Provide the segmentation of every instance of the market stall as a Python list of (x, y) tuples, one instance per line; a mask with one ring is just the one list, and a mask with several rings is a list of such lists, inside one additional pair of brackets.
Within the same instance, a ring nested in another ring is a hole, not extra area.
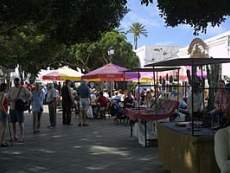
[[(155, 106), (155, 109), (139, 108), (134, 109), (128, 108), (124, 111), (126, 111), (126, 115), (129, 119), (131, 122), (130, 122), (131, 130), (131, 137), (133, 134), (133, 124), (132, 122), (138, 121), (143, 121), (144, 123), (144, 145), (145, 147), (149, 146), (149, 141), (151, 141), (151, 139), (146, 136), (148, 136), (147, 133), (148, 133), (147, 128), (147, 122), (152, 121), (156, 122), (159, 120), (166, 119), (170, 117), (175, 111), (178, 107), (178, 101), (172, 100), (164, 100), (161, 104), (161, 106), (157, 108)], [(156, 132), (156, 125), (154, 122), (154, 127), (151, 127), (154, 129), (152, 129), (154, 134), (158, 134)]]
[(126, 71), (129, 69), (110, 63), (99, 68), (89, 72), (82, 76), (83, 81), (84, 80), (91, 81), (124, 81), (125, 77), (124, 75), (124, 71)]
[[(138, 139), (139, 143), (146, 147), (149, 146), (151, 140), (156, 139), (157, 135), (156, 122), (160, 120), (165, 120), (174, 114), (179, 104), (178, 99), (172, 100), (167, 99), (163, 98), (159, 99), (157, 92), (159, 88), (159, 84), (158, 73), (162, 73), (167, 74), (164, 72), (172, 71), (176, 71), (176, 77), (178, 82), (180, 67), (165, 67), (163, 68), (138, 68), (126, 71), (125, 72), (126, 79), (133, 79), (137, 81), (137, 86), (138, 96), (136, 97), (137, 101), (136, 108), (130, 108), (125, 110), (125, 115), (129, 118), (130, 122), (131, 136), (133, 136), (133, 126), (134, 128), (134, 134)], [(141, 107), (140, 100), (139, 95), (140, 97), (140, 87), (142, 86), (146, 87), (146, 86), (154, 88), (155, 93), (150, 104), (144, 105), (146, 107)], [(142, 79), (143, 81), (144, 76), (151, 76), (152, 83), (148, 85), (141, 84)]]
[(194, 86), (195, 80), (194, 69), (199, 66), (214, 64), (230, 63), (230, 58), (179, 58), (177, 59), (173, 59), (166, 61), (158, 62), (147, 65), (148, 66), (156, 67), (157, 66), (191, 66), (191, 92), (191, 122), (173, 123), (168, 123), (158, 124), (157, 128), (158, 130), (158, 139), (160, 155), (161, 160), (168, 169), (173, 173), (204, 173), (208, 172), (211, 173), (215, 173), (219, 172), (217, 166), (214, 156), (214, 138), (215, 130), (202, 126), (199, 122), (195, 121), (194, 114)]
[(61, 81), (68, 80), (77, 81), (81, 80), (81, 76), (83, 75), (81, 72), (74, 70), (68, 67), (64, 66), (64, 67), (56, 69), (57, 70), (52, 70), (45, 74), (41, 76), (42, 80), (57, 81)]

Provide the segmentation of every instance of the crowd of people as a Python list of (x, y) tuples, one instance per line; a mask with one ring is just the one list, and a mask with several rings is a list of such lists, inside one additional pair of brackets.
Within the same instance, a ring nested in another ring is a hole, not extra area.
[[(125, 118), (124, 111), (125, 108), (130, 108), (140, 106), (144, 104), (148, 108), (152, 107), (155, 98), (160, 98), (159, 92), (152, 89), (137, 87), (132, 91), (124, 90), (114, 90), (111, 92), (105, 89), (90, 88), (85, 81), (81, 81), (80, 86), (76, 87), (71, 81), (67, 80), (61, 86), (61, 82), (57, 84), (51, 83), (43, 86), (40, 82), (33, 85), (24, 85), (21, 83), (19, 78), (14, 78), (14, 86), (8, 87), (4, 82), (0, 86), (0, 143), (1, 147), (7, 146), (4, 137), (8, 120), (11, 125), (12, 137), (12, 141), (24, 143), (24, 111), (28, 110), (28, 112), (32, 111), (33, 127), (32, 131), (35, 135), (40, 132), (41, 121), (44, 105), (48, 105), (49, 123), (48, 129), (56, 128), (57, 110), (58, 108), (62, 110), (62, 125), (72, 125), (72, 115), (74, 110), (79, 119), (78, 126), (81, 127), (88, 126), (87, 118), (96, 119), (104, 119), (108, 116), (114, 117), (114, 122), (116, 122), (120, 119)], [(224, 81), (219, 81), (219, 88), (215, 97), (215, 109), (210, 112), (211, 117), (217, 117), (221, 124), (227, 124), (229, 121), (223, 120), (229, 112), (229, 97), (230, 99), (229, 84), (225, 85)], [(189, 106), (187, 99), (182, 99), (178, 110), (186, 110)], [(201, 104), (202, 101), (195, 101), (194, 110), (195, 114), (202, 111)], [(201, 97), (201, 92), (194, 92), (194, 99)]]
[[(35, 135), (40, 132), (42, 114), (44, 109), (44, 105), (48, 105), (49, 123), (48, 128), (52, 129), (56, 127), (57, 113), (57, 109), (62, 109), (62, 121), (63, 125), (72, 125), (72, 114), (74, 109), (79, 118), (78, 126), (81, 127), (88, 126), (87, 118), (96, 119), (104, 119), (108, 116), (113, 116), (115, 122), (125, 116), (123, 113), (124, 108), (136, 107), (137, 103), (137, 99), (148, 102), (148, 94), (146, 90), (143, 91), (141, 95), (134, 96), (136, 92), (118, 90), (114, 90), (110, 93), (105, 89), (100, 89), (90, 88), (85, 81), (81, 81), (80, 86), (76, 88), (69, 79), (62, 84), (64, 85), (51, 83), (43, 86), (41, 83), (36, 83), (32, 85), (22, 83), (19, 78), (15, 78), (13, 87), (9, 87), (4, 83), (0, 83), (0, 147), (6, 147), (9, 145), (5, 142), (4, 135), (8, 124), (10, 125), (11, 139), (14, 142), (24, 143), (24, 112), (28, 110), (29, 113), (32, 112), (32, 131)], [(147, 99), (143, 99), (145, 95)]]

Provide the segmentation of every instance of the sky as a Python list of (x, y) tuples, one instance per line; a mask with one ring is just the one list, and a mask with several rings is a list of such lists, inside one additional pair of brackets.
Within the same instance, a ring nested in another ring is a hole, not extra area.
[[(189, 45), (192, 40), (196, 37), (198, 37), (204, 40), (211, 37), (225, 32), (230, 30), (230, 18), (226, 18), (228, 19), (218, 27), (214, 27), (208, 26), (206, 34), (199, 34), (199, 36), (194, 36), (193, 33), (194, 30), (188, 25), (181, 25), (173, 28), (171, 27), (167, 27), (160, 15), (159, 11), (156, 5), (157, 4), (156, 0), (152, 0), (155, 2), (147, 7), (145, 5), (141, 5), (140, 0), (128, 0), (128, 7), (130, 11), (126, 15), (121, 21), (120, 30), (124, 31), (128, 30), (132, 23), (138, 22), (144, 25), (148, 33), (148, 37), (141, 36), (138, 42), (138, 47), (145, 45), (177, 45), (183, 47)], [(133, 39), (132, 34), (127, 34), (127, 38), (129, 42), (133, 44)]]

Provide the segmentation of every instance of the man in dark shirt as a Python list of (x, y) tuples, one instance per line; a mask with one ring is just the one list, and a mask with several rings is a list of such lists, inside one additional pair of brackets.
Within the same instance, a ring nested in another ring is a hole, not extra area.
[(85, 81), (82, 81), (80, 87), (79, 85), (78, 91), (80, 102), (80, 112), (81, 110), (80, 117), (80, 121), (79, 126), (88, 126), (88, 124), (86, 124), (86, 117), (87, 113), (90, 103), (90, 91), (88, 86), (87, 86)]
[(61, 90), (62, 100), (63, 116), (63, 125), (71, 125), (71, 110), (73, 103), (73, 97), (72, 92), (70, 86), (71, 82), (68, 80), (66, 80), (65, 84), (62, 88)]

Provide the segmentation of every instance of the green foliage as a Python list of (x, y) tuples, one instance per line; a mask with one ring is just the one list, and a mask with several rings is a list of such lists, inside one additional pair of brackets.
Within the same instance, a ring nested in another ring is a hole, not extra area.
[[(224, 22), (226, 18), (225, 17), (230, 15), (230, 1), (226, 0), (221, 0), (217, 1), (211, 0), (158, 0), (158, 7), (160, 11), (161, 16), (164, 18), (165, 22), (168, 26), (170, 26), (174, 27), (180, 24), (188, 24), (194, 28), (194, 34), (196, 34), (200, 31), (202, 32), (206, 32), (206, 31), (208, 24), (211, 24), (211, 26), (218, 26), (223, 22)], [(151, 0), (141, 0), (141, 3), (144, 4), (149, 5), (147, 4), (154, 2)]]
[(9, 68), (13, 68), (17, 66), (15, 65), (20, 65), (20, 70), (26, 73), (30, 73), (36, 75), (39, 70), (48, 66), (52, 63), (59, 60), (65, 49), (65, 47), (63, 44), (59, 44), (54, 40), (49, 39), (45, 37), (45, 35), (37, 33), (37, 30), (32, 26), (23, 26), (16, 29), (18, 30), (11, 31), (10, 35), (5, 36), (0, 38), (0, 65)]
[(138, 23), (133, 23), (130, 27), (129, 31), (128, 32), (133, 34), (134, 40), (134, 48), (137, 49), (137, 44), (138, 40), (142, 34), (143, 35), (146, 37), (147, 37), (147, 29), (146, 31), (145, 26), (137, 22)]
[(18, 1), (6, 0), (2, 0), (0, 3), (0, 33), (5, 35), (18, 28), (19, 27), (31, 24), (31, 25), (36, 26), (36, 29), (47, 36), (51, 39), (55, 39), (61, 43), (70, 44), (78, 42), (82, 42), (96, 40), (99, 38), (101, 33), (111, 30), (119, 25), (121, 18), (127, 13), (126, 0), (109, 0), (111, 1), (97, 0), (94, 1), (90, 0), (22, 0)]
[(112, 63), (116, 64), (130, 68), (138, 67), (139, 66), (139, 62), (138, 58), (134, 52), (132, 50), (132, 45), (127, 42), (126, 38), (123, 34), (113, 31), (112, 32), (108, 32), (102, 35), (102, 37), (99, 41), (91, 43), (86, 43), (78, 44), (71, 46), (70, 51), (71, 62), (75, 62), (76, 66), (81, 68), (82, 70), (87, 71), (98, 68), (99, 67), (110, 62), (110, 58), (107, 53), (107, 51), (112, 47), (115, 51), (113, 56), (112, 54)]
[[(31, 73), (32, 76), (36, 76), (37, 73), (41, 68), (45, 68), (49, 66), (55, 68), (66, 64), (72, 67), (77, 65), (81, 65), (83, 69), (88, 70), (91, 66), (87, 64), (97, 65), (104, 62), (94, 62), (94, 56), (101, 55), (95, 48), (97, 48), (97, 42), (92, 44), (88, 43), (84, 44), (76, 44), (76, 43), (97, 41), (105, 31), (109, 31), (118, 26), (120, 21), (127, 12), (126, 0), (109, 0), (111, 1), (97, 0), (95, 1), (89, 0), (22, 0), (18, 1), (2, 0), (0, 4), (0, 65), (9, 68), (13, 68), (19, 65), (20, 72)], [(87, 52), (82, 52), (85, 48), (87, 47)], [(85, 61), (87, 59), (90, 54), (89, 60)], [(76, 54), (78, 58), (76, 62)], [(73, 58), (75, 58), (73, 63)]]

